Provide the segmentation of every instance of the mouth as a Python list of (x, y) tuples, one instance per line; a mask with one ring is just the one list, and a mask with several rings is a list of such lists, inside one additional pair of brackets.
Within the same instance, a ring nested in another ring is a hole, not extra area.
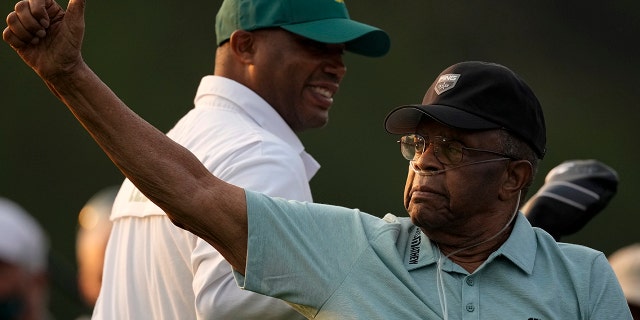
[(314, 86), (310, 88), (313, 91), (317, 94), (327, 99), (329, 99), (333, 100), (333, 96), (335, 92), (332, 91), (324, 87)]
[(432, 189), (428, 188), (420, 187), (422, 188), (413, 188), (410, 193), (410, 199), (415, 202), (422, 202), (435, 199), (436, 198), (442, 198), (444, 195), (440, 192), (438, 192)]
[(326, 83), (328, 84), (316, 85), (312, 85), (308, 87), (311, 94), (312, 99), (314, 100), (317, 105), (322, 107), (327, 110), (334, 102), (334, 96), (338, 89), (338, 84), (332, 84)]

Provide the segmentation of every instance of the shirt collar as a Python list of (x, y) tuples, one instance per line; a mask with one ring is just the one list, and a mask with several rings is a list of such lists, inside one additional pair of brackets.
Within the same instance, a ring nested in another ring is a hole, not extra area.
[(228, 78), (214, 75), (210, 75), (202, 78), (195, 97), (194, 102), (195, 106), (209, 106), (214, 104), (216, 100), (221, 98), (227, 100), (243, 111), (260, 126), (284, 141), (299, 153), (305, 165), (308, 177), (312, 177), (318, 170), (320, 166), (314, 158), (306, 152), (302, 143), (299, 138), (272, 106), (269, 105), (265, 100), (252, 90), (240, 83)]
[(518, 212), (514, 226), (510, 236), (504, 244), (495, 252), (489, 257), (488, 261), (493, 259), (498, 256), (502, 255), (511, 261), (525, 272), (531, 274), (533, 270), (537, 247), (536, 235), (531, 225), (525, 216), (520, 212)]
[[(535, 233), (529, 222), (520, 211), (516, 218), (515, 224), (510, 236), (507, 240), (499, 249), (492, 253), (483, 265), (489, 263), (499, 256), (503, 256), (509, 260), (525, 272), (529, 274), (532, 273), (537, 245)], [(405, 266), (409, 271), (433, 264), (437, 263), (439, 256), (438, 247), (432, 242), (421, 232), (419, 228), (414, 226), (411, 230), (406, 247), (405, 260)], [(445, 263), (443, 269), (451, 270), (452, 265)]]

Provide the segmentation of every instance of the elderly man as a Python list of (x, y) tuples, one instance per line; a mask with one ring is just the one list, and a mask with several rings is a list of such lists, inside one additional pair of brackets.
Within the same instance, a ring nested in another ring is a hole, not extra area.
[(150, 199), (166, 211), (173, 224), (191, 231), (213, 246), (232, 264), (239, 287), (284, 300), (310, 319), (632, 319), (622, 291), (603, 253), (585, 247), (558, 243), (546, 232), (532, 227), (517, 209), (533, 178), (538, 161), (545, 153), (546, 132), (541, 108), (533, 92), (514, 72), (498, 64), (468, 61), (448, 67), (436, 79), (420, 105), (403, 106), (392, 111), (386, 119), (386, 130), (400, 135), (401, 153), (411, 162), (405, 192), (405, 203), (410, 219), (388, 215), (381, 219), (356, 210), (271, 197), (228, 184), (212, 175), (195, 156), (136, 115), (89, 69), (76, 50), (81, 39), (83, 0), (72, 0), (63, 20), (53, 19), (57, 26), (49, 28), (49, 34), (39, 34), (41, 15), (27, 20), (10, 18), (4, 38), (69, 108), (119, 168)]

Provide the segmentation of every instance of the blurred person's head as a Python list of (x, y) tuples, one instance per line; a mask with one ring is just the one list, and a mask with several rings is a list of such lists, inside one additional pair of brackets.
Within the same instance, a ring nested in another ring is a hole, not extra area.
[(89, 306), (94, 306), (98, 296), (102, 282), (102, 277), (105, 251), (111, 229), (112, 224), (109, 218), (114, 200), (119, 187), (114, 186), (103, 189), (90, 198), (80, 211), (78, 218), (78, 229), (76, 245), (76, 251), (78, 270), (78, 288), (82, 299)]
[(609, 261), (619, 281), (623, 291), (633, 315), (634, 319), (640, 319), (640, 243), (634, 243), (636, 244), (629, 245), (618, 250), (609, 256)]
[(14, 202), (5, 198), (0, 198), (0, 319), (24, 320), (31, 319), (43, 319), (47, 317), (48, 311), (49, 295), (48, 270), (48, 257), (49, 247), (48, 238), (39, 224), (26, 210)]

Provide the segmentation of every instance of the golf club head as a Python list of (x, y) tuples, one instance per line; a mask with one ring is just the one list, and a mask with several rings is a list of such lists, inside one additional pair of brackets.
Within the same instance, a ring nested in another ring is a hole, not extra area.
[(587, 160), (568, 160), (553, 168), (546, 176), (544, 185), (524, 204), (521, 210), (533, 226), (542, 228), (549, 233), (557, 240), (564, 236), (575, 233), (580, 230), (595, 216), (604, 209), (616, 193), (619, 180), (616, 171), (597, 160), (591, 159)]

